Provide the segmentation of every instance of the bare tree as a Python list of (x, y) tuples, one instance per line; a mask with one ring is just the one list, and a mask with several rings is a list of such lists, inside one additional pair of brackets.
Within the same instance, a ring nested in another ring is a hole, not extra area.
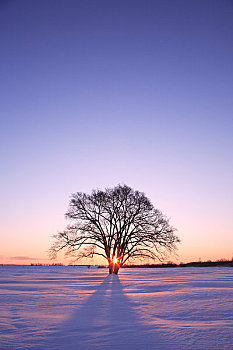
[(165, 251), (171, 251), (175, 249), (175, 243), (179, 241), (178, 237), (174, 234), (175, 230), (169, 223), (168, 219), (159, 210), (154, 208), (149, 199), (142, 192), (136, 191), (125, 185), (119, 185), (114, 188), (103, 191), (99, 190), (94, 190), (90, 195), (80, 192), (73, 194), (65, 217), (72, 221), (63, 232), (59, 232), (55, 237), (55, 241), (51, 248), (52, 255), (55, 256), (58, 251), (65, 249), (68, 255), (76, 255), (78, 258), (98, 256), (102, 256), (108, 260), (109, 272), (117, 274), (120, 267), (124, 265), (129, 259), (136, 258), (143, 258), (160, 259)]

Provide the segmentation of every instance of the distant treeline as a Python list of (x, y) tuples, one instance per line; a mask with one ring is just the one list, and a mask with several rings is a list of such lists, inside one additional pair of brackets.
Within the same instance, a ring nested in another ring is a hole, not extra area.
[(162, 268), (181, 267), (200, 267), (219, 266), (229, 266), (233, 267), (233, 258), (232, 260), (228, 260), (223, 259), (215, 261), (210, 261), (210, 260), (202, 262), (202, 261), (195, 262), (183, 263), (178, 264), (170, 262), (169, 263), (157, 264), (142, 264), (138, 265), (134, 264), (135, 265), (126, 265), (122, 267), (125, 268)]
[[(233, 267), (233, 258), (232, 260), (220, 259), (221, 260), (211, 261), (212, 260), (195, 262), (181, 263), (177, 264), (172, 262), (157, 264), (131, 264), (125, 265), (121, 268), (163, 268), (184, 267), (199, 267), (220, 266), (228, 266)], [(38, 263), (31, 263), (31, 266), (67, 266), (63, 264), (61, 263), (46, 264)], [(67, 265), (70, 266), (75, 266), (86, 267), (90, 268), (91, 266), (95, 266), (99, 268), (106, 268), (106, 265), (83, 265), (79, 264), (81, 265)]]
[(61, 263), (56, 263), (48, 264), (36, 263), (32, 263), (29, 265), (34, 266), (65, 266)]
[(92, 265), (82, 265), (84, 264), (77, 265), (79, 264), (75, 265), (71, 264), (69, 265), (65, 265), (61, 263), (44, 264), (41, 263), (31, 263), (30, 266), (79, 266), (84, 267), (82, 266), (86, 267), (90, 267)]

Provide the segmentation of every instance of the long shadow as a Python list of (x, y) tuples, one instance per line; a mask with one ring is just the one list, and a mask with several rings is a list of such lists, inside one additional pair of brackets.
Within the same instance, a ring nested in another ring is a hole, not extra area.
[(46, 350), (48, 349), (52, 350), (56, 349), (61, 350), (65, 349), (74, 350), (109, 350), (116, 349), (127, 350), (132, 349), (136, 350), (151, 349), (157, 349), (159, 350), (171, 348), (166, 342), (161, 333), (143, 324), (135, 311), (136, 304), (130, 301), (124, 293), (122, 285), (118, 276), (114, 275), (108, 275), (93, 294), (88, 299), (79, 310), (73, 313), (69, 320), (64, 323), (55, 330), (47, 338), (31, 348), (35, 350), (40, 349)]
[(156, 330), (154, 326), (149, 326), (144, 324), (137, 312), (137, 304), (129, 300), (129, 299), (125, 294), (122, 284), (118, 276), (112, 276), (111, 291), (112, 292), (111, 299), (112, 300), (110, 313), (111, 317), (111, 332), (110, 341), (111, 345), (105, 349), (115, 349), (119, 348), (125, 350), (133, 349), (134, 350), (154, 349), (161, 350), (173, 349), (172, 344), (168, 342), (160, 331)]

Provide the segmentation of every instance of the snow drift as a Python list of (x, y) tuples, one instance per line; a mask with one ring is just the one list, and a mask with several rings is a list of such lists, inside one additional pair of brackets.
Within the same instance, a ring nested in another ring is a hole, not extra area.
[(156, 269), (122, 269), (120, 275), (108, 275), (107, 270), (103, 269), (79, 267), (56, 267), (2, 266), (0, 272), (0, 335), (0, 349), (46, 349), (98, 349), (102, 350), (109, 349), (159, 349), (197, 349), (233, 349), (233, 268), (224, 267)]

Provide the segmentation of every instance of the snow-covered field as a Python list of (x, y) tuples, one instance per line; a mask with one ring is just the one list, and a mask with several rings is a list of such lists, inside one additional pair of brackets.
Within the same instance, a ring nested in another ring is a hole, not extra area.
[(42, 267), (20, 266), (2, 266), (0, 270), (0, 349), (41, 349), (92, 349), (96, 350), (115, 349), (159, 349), (198, 349), (202, 350), (211, 349), (233, 349), (233, 268), (228, 267), (149, 269), (121, 269), (119, 275), (108, 276), (106, 269), (78, 267)]

